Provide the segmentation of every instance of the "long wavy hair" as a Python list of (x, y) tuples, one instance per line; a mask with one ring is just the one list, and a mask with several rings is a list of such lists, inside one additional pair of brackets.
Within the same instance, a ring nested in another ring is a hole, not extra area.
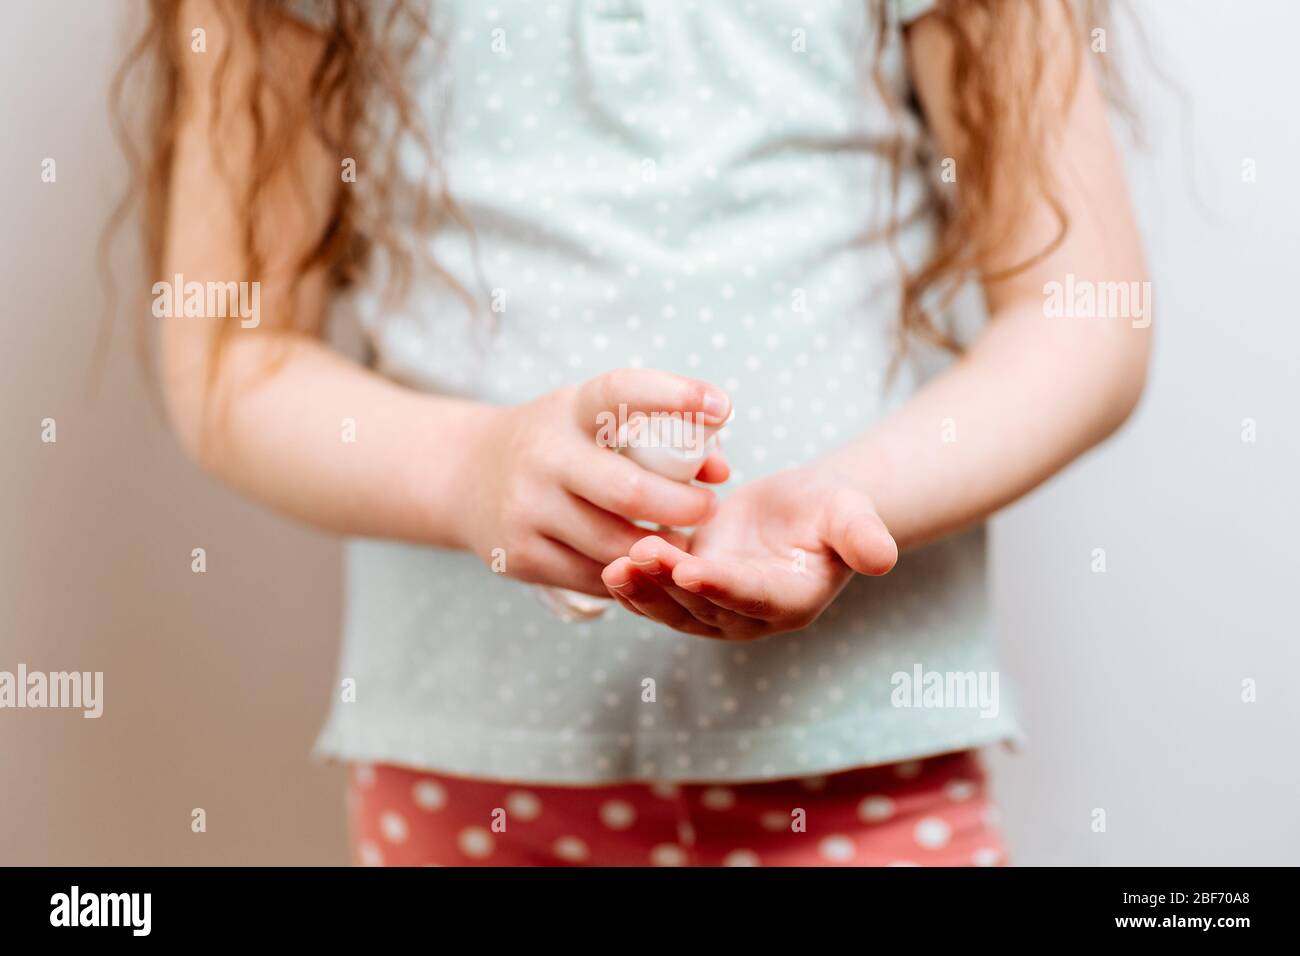
[[(899, 259), (901, 298), (897, 327), (900, 354), (914, 337), (957, 351), (961, 348), (937, 314), (968, 278), (1012, 275), (1058, 246), (1069, 227), (1043, 147), (1073, 93), (1088, 43), (1111, 17), (1109, 0), (938, 0), (932, 15), (952, 40), (953, 56), (950, 80), (959, 147), (960, 190), (937, 188), (938, 226), (927, 260), (909, 269)], [(334, 289), (360, 280), (377, 248), (386, 255), (386, 293), (400, 297), (412, 277), (423, 268), (456, 285), (428, 256), (429, 243), (411, 243), (409, 231), (393, 228), (395, 202), (407, 209), (411, 199), (395, 190), (399, 142), (406, 138), (423, 152), (428, 173), (415, 201), (416, 230), (433, 231), (450, 219), (461, 219), (442, 179), (438, 151), (439, 134), (413, 99), (409, 75), (423, 46), (439, 42), (428, 0), (316, 0), (317, 25), (326, 41), (314, 70), (309, 104), (290, 103), (265, 51), (274, 18), (285, 15), (289, 0), (250, 0), (245, 9), (257, 72), (243, 102), (217, 106), (248, 111), (255, 134), (253, 173), (237, 204), (247, 276), (261, 274), (254, 211), (264, 186), (288, 156), (287, 145), (305, 122), (340, 157), (365, 155), (373, 173), (338, 191), (327, 225), (297, 266), (297, 276), (323, 266)], [(115, 126), (132, 170), (131, 183), (105, 235), (113, 234), (138, 201), (145, 259), (154, 276), (161, 274), (165, 214), (178, 131), (183, 50), (176, 37), (181, 0), (150, 0), (146, 24), (115, 78), (111, 92)], [(1044, 200), (1056, 214), (1056, 236), (1026, 260), (1008, 265), (997, 257), (1035, 203)], [(1043, 84), (1049, 54), (1040, 41), (1060, 15), (1076, 35), (1068, 89)], [(878, 67), (890, 33), (889, 0), (862, 0), (876, 26), (876, 49), (870, 52), (871, 79), (896, 116), (903, 108)], [(1112, 103), (1129, 112), (1109, 56), (1100, 56), (1097, 69)], [(904, 140), (900, 134), (890, 152), (890, 211), (899, 186)], [(139, 88), (146, 102), (123, 96), (131, 76), (148, 70)], [(221, 340), (231, 323), (223, 323), (212, 358), (214, 377)], [(265, 93), (277, 102), (276, 122), (269, 121)], [(137, 345), (148, 355), (147, 333), (141, 332)], [(232, 15), (223, 2), (216, 7), (227, 20)], [(379, 128), (376, 116), (397, 118)], [(227, 64), (219, 62), (216, 89)]]

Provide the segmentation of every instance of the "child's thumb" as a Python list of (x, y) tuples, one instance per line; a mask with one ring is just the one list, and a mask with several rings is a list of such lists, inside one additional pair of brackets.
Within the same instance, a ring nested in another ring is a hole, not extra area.
[(845, 488), (837, 490), (827, 504), (823, 519), (823, 539), (851, 569), (859, 573), (876, 576), (885, 574), (895, 566), (898, 558), (898, 548), (892, 536), (876, 512), (872, 502), (864, 493)]

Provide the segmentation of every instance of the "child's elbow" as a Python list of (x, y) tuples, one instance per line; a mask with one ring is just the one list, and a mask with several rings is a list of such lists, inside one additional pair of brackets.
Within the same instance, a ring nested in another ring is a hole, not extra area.
[(1104, 380), (1107, 385), (1103, 392), (1105, 398), (1102, 420), (1103, 437), (1107, 437), (1121, 427), (1132, 415), (1137, 408), (1146, 388), (1149, 372), (1152, 336), (1149, 315), (1144, 323), (1129, 323), (1119, 335), (1115, 336), (1105, 360), (1107, 371)]
[(194, 395), (192, 387), (173, 384), (163, 386), (164, 402), (171, 431), (187, 457), (205, 469), (209, 467), (205, 450), (209, 445), (204, 439), (204, 413), (202, 400)]
[(199, 336), (166, 328), (161, 338), (158, 368), (161, 392), (170, 428), (188, 457), (205, 469), (210, 468), (211, 446), (206, 426), (209, 408), (208, 398), (210, 381), (207, 365), (207, 344)]

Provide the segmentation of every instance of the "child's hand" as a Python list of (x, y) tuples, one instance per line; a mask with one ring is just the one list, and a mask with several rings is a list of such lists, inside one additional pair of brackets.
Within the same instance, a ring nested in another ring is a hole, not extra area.
[[(672, 526), (694, 526), (706, 521), (717, 503), (711, 490), (662, 478), (596, 442), (604, 413), (618, 418), (620, 404), (631, 412), (703, 413), (708, 423), (721, 423), (730, 413), (730, 399), (720, 388), (659, 370), (624, 369), (608, 372), (579, 385), (560, 388), (524, 405), (489, 409), (462, 472), (459, 540), (471, 551), (510, 576), (533, 583), (558, 586), (603, 597), (608, 595), (600, 575), (605, 564), (624, 554), (647, 532), (630, 522), (640, 520)], [(706, 461), (698, 480), (711, 483), (725, 482), (729, 472), (724, 459), (715, 454)]]
[(659, 536), (646, 536), (604, 570), (603, 579), (612, 594), (629, 610), (686, 633), (728, 639), (747, 639), (800, 629), (810, 625), (839, 593), (854, 572), (879, 576), (891, 570), (897, 559), (897, 546), (867, 496), (841, 477), (815, 467), (785, 470), (740, 488), (720, 504), (715, 515), (697, 529), (687, 551)]

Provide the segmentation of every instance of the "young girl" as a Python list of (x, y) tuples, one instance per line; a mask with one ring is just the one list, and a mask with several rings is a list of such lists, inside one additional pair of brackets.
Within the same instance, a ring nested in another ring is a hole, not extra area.
[[(177, 435), (206, 469), (282, 513), (349, 536), (341, 677), (319, 751), (352, 764), (350, 802), (357, 860), (371, 864), (962, 865), (1004, 862), (975, 749), (1019, 734), (992, 656), (982, 522), (1112, 433), (1133, 409), (1144, 383), (1150, 324), (1122, 316), (1052, 318), (1047, 289), (1144, 281), (1144, 266), (1099, 86), (1098, 18), (1067, 3), (1010, 0), (510, 0), (158, 2), (143, 50), (161, 67), (144, 194), (154, 281), (259, 283), (257, 316), (161, 319), (161, 379)], [(694, 483), (672, 482), (595, 440), (602, 419), (633, 413), (688, 414), (726, 431)], [(556, 616), (538, 586), (614, 600), (582, 621)], [(359, 332), (363, 355), (326, 344), (325, 329)]]

